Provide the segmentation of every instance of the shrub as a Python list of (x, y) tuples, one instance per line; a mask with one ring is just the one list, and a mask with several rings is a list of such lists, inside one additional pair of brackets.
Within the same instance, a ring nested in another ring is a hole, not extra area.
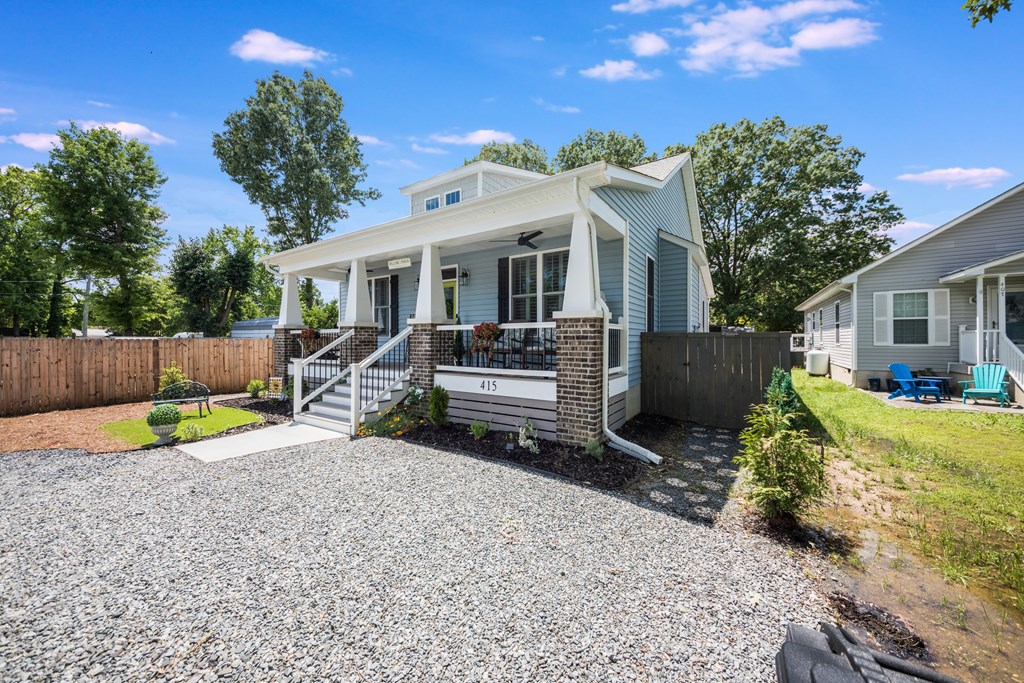
[(266, 389), (266, 385), (262, 379), (253, 379), (247, 384), (246, 390), (252, 398), (258, 398), (263, 395)]
[(148, 413), (146, 417), (146, 422), (150, 427), (177, 424), (181, 421), (182, 417), (181, 412), (177, 406), (172, 404), (164, 404), (153, 408)]
[(159, 384), (159, 389), (162, 390), (169, 386), (180, 382), (189, 381), (189, 377), (186, 375), (181, 367), (177, 365), (176, 361), (172, 361), (169, 367), (162, 369)]
[(395, 407), (382, 415), (378, 415), (376, 420), (362, 424), (357, 431), (357, 436), (364, 437), (370, 436), (387, 437), (399, 437), (417, 427), (417, 419), (399, 407)]
[(772, 404), (755, 405), (747, 420), (750, 425), (739, 434), (744, 450), (735, 457), (735, 462), (748, 470), (750, 478), (747, 487), (753, 501), (768, 518), (792, 516), (824, 494), (824, 464), (814, 451), (813, 443), (806, 431), (792, 428), (797, 415), (793, 413), (784, 413)]
[(602, 462), (605, 448), (601, 440), (595, 438), (588, 441), (584, 449), (587, 455), (593, 458), (598, 462)]
[(779, 367), (775, 367), (772, 372), (771, 382), (765, 392), (765, 399), (768, 404), (776, 408), (783, 414), (800, 413), (802, 409), (802, 405), (798, 395), (793, 387), (791, 374)]
[(191, 442), (201, 439), (206, 434), (200, 425), (193, 423), (189, 423), (181, 428), (179, 435), (182, 441)]
[(536, 434), (536, 430), (528, 417), (524, 417), (524, 423), (519, 430), (519, 437), (518, 442), (521, 447), (534, 454), (538, 454), (540, 449)]
[(448, 411), (449, 401), (449, 394), (442, 386), (434, 386), (431, 391), (429, 399), (429, 409), (428, 416), (431, 423), (440, 426), (447, 425), (449, 421), (449, 415)]
[(475, 440), (480, 440), (490, 431), (490, 423), (479, 420), (477, 420), (471, 423), (469, 430)]
[(417, 405), (423, 400), (424, 392), (422, 388), (416, 385), (411, 385), (405, 400), (406, 403), (410, 405)]

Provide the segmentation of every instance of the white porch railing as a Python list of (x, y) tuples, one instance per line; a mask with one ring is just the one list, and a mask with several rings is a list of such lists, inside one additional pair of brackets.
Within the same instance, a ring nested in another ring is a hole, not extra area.
[(1010, 339), (1002, 331), (998, 331), (999, 354), (1000, 362), (1006, 367), (1009, 374), (1018, 385), (1024, 386), (1024, 352)]
[(982, 330), (982, 358), (978, 359), (977, 331), (973, 329), (967, 329), (965, 325), (960, 325), (959, 332), (960, 362), (969, 364), (992, 363), (1000, 362), (1000, 358), (1006, 355), (1000, 351), (1000, 334), (998, 330)]
[(381, 347), (361, 361), (350, 366), (351, 404), (351, 419), (350, 424), (351, 434), (355, 434), (365, 415), (375, 410), (385, 397), (410, 380), (411, 372), (408, 339), (412, 331), (412, 327), (407, 327)]
[(345, 351), (348, 347), (355, 330), (350, 330), (305, 358), (293, 360), (293, 415), (300, 415), (303, 407), (345, 377), (350, 371), (350, 367), (341, 367), (341, 359), (345, 357)]
[(800, 333), (795, 333), (790, 335), (790, 352), (804, 352), (809, 350), (807, 345), (809, 340), (808, 335)]
[(448, 358), (439, 365), (472, 368), (481, 368), (507, 370), (525, 373), (544, 373), (546, 377), (557, 370), (557, 347), (554, 322), (535, 323), (508, 323), (500, 325), (501, 335), (488, 350), (473, 350), (473, 324), (439, 325), (437, 329), (438, 340), (443, 356)]

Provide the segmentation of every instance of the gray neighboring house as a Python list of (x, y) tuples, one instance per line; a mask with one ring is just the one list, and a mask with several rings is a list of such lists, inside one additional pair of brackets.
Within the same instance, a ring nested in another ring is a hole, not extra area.
[(270, 338), (274, 337), (274, 326), (278, 321), (278, 317), (266, 317), (239, 321), (233, 323), (230, 333), (230, 338)]
[(864, 388), (869, 377), (888, 377), (888, 364), (898, 362), (907, 363), (913, 371), (927, 369), (959, 379), (969, 378), (971, 366), (980, 362), (997, 362), (1007, 367), (1020, 399), (1024, 383), (1024, 242), (1024, 182), (829, 285), (798, 306), (805, 319), (804, 327), (808, 347), (829, 352), (832, 378)]

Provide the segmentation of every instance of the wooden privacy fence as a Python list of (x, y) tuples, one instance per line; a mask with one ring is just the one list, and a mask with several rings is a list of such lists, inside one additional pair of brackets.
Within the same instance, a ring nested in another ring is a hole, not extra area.
[(191, 379), (208, 385), (212, 393), (242, 392), (252, 378), (266, 379), (273, 371), (273, 340), (216, 338), (200, 339), (108, 339), (86, 340), (35, 338), (0, 338), (0, 416), (14, 415), (148, 400), (157, 389), (161, 370), (175, 361)]
[(642, 411), (716, 427), (741, 428), (752, 404), (761, 403), (774, 367), (791, 368), (790, 333), (746, 333), (731, 335), (716, 333), (643, 333), (641, 337), (642, 395)]

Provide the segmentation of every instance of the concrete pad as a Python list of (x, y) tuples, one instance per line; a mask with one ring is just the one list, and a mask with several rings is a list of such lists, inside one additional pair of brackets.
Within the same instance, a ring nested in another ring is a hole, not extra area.
[(292, 422), (252, 431), (176, 446), (177, 449), (205, 463), (210, 463), (276, 449), (315, 442), (348, 437), (340, 433), (314, 426)]

